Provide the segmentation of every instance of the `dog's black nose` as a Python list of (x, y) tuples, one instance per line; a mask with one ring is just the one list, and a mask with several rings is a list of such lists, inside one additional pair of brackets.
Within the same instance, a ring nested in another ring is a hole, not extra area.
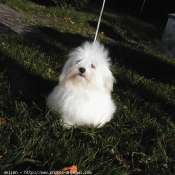
[(85, 68), (81, 67), (80, 66), (79, 71), (81, 73), (83, 73), (87, 70)]

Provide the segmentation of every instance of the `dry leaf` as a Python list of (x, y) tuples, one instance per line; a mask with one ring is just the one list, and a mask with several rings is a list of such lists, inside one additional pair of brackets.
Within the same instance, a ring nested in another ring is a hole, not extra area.
[(0, 117), (0, 126), (6, 124), (6, 120), (5, 119)]
[(6, 120), (5, 119), (0, 117), (0, 131), (1, 131), (3, 127), (6, 123)]
[(123, 167), (127, 168), (127, 170), (130, 166), (127, 161), (123, 158), (122, 157), (122, 156), (116, 153), (115, 153), (113, 149), (111, 149), (110, 153), (114, 156), (119, 163), (123, 165)]
[(142, 170), (138, 168), (133, 169), (137, 172), (142, 172)]
[(65, 174), (67, 170), (69, 174), (73, 174), (77, 173), (77, 166), (73, 165), (72, 166), (66, 167), (65, 167), (59, 171), (58, 170), (55, 174), (54, 172), (54, 175), (60, 175), (64, 173), (65, 171)]
[(28, 162), (33, 164), (37, 166), (37, 167), (41, 167), (42, 166), (42, 162), (38, 160), (31, 159), (27, 158), (24, 158), (24, 162)]
[(32, 156), (30, 155), (34, 152), (32, 151), (24, 151), (21, 153), (25, 156)]
[(164, 140), (166, 140), (166, 143), (170, 143), (173, 139), (172, 139), (168, 137)]

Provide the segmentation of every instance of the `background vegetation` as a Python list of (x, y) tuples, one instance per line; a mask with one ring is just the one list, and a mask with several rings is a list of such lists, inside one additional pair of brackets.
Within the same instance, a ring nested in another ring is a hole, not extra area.
[(72, 6), (73, 7), (81, 8), (85, 6), (89, 1), (90, 0), (80, 0), (82, 1), (78, 0), (52, 0), (53, 2), (59, 6), (63, 7), (64, 8)]
[[(106, 0), (106, 6), (108, 6), (111, 10), (111, 8), (116, 11), (124, 12), (130, 15), (136, 16), (143, 20), (149, 21), (155, 25), (159, 26), (163, 26), (166, 24), (169, 12), (170, 13), (174, 13), (174, 11), (175, 1), (171, 0), (162, 0), (158, 1), (146, 0)], [(96, 2), (102, 3), (102, 0), (96, 0)], [(92, 0), (91, 0), (92, 2), (94, 1)]]
[(16, 0), (5, 0), (2, 2), (22, 13), (26, 17), (17, 19), (9, 18), (11, 22), (30, 25), (30, 30), (20, 34), (5, 31), (0, 33), (0, 153), (0, 168), (2, 172), (13, 170), (19, 172), (25, 170), (45, 170), (50, 171), (59, 170), (65, 166), (76, 164), (79, 170), (83, 172), (89, 171), (93, 174), (104, 175), (104, 174), (111, 175), (115, 174), (120, 175), (134, 175), (138, 174), (165, 175), (171, 175), (175, 174), (175, 126), (174, 122), (175, 96), (175, 61), (162, 54), (159, 50), (160, 41), (163, 30), (152, 25), (122, 13), (118, 13), (106, 7), (103, 15), (98, 38), (109, 49), (112, 62), (112, 70), (117, 82), (114, 87), (112, 95), (117, 106), (116, 112), (112, 120), (102, 128), (73, 127), (69, 130), (63, 129), (59, 122), (59, 116), (52, 113), (46, 109), (45, 102), (46, 96), (58, 82), (58, 77), (65, 62), (67, 53), (72, 49), (87, 40), (93, 40), (101, 4), (90, 4), (79, 10), (72, 8), (63, 8), (35, 3), (30, 1)]

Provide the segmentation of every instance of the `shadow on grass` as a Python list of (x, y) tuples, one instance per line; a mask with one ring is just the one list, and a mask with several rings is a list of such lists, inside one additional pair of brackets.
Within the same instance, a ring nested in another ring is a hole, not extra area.
[[(37, 27), (37, 29), (39, 29), (45, 36), (49, 37), (52, 42), (53, 39), (53, 41), (55, 40), (60, 43), (65, 47), (63, 48), (67, 48), (68, 50), (68, 52), (72, 49), (80, 45), (88, 39), (86, 37), (79, 34), (73, 34), (66, 32), (61, 32), (57, 30), (47, 27)], [(67, 53), (65, 53), (63, 54), (67, 55)]]
[(43, 1), (39, 0), (29, 0), (32, 2), (41, 6), (52, 7), (56, 6), (56, 4), (51, 0), (41, 0)]
[[(174, 86), (175, 84), (175, 66), (155, 56), (149, 54), (142, 51), (137, 50), (133, 50), (127, 47), (121, 46), (117, 48), (114, 46), (110, 48), (115, 52), (111, 53), (113, 58), (115, 54), (116, 60), (120, 66), (124, 66), (125, 68), (134, 72), (138, 75), (138, 79), (140, 76), (157, 83), (162, 83), (162, 87), (159, 88), (163, 88), (163, 85), (168, 86)], [(169, 113), (171, 116), (174, 112), (175, 105), (173, 101), (172, 101), (160, 94), (158, 95), (153, 92), (150, 88), (143, 84), (134, 84), (131, 79), (128, 79), (126, 75), (121, 75), (121, 77), (119, 77), (119, 81), (118, 88), (122, 88), (122, 91), (132, 90), (138, 97), (138, 101), (143, 101), (148, 102), (151, 104), (160, 104), (162, 110)], [(136, 100), (132, 97), (130, 97), (132, 101)], [(145, 104), (140, 103), (141, 107)], [(169, 93), (173, 93), (171, 92), (166, 92)], [(127, 96), (123, 97), (125, 99), (126, 97)]]
[(172, 85), (174, 85), (175, 83), (175, 67), (173, 64), (167, 63), (169, 62), (160, 58), (145, 52), (139, 49), (132, 49), (128, 47), (121, 45), (111, 45), (110, 47), (109, 45), (111, 56), (116, 58), (116, 60), (121, 66), (123, 65), (128, 69), (130, 69), (134, 71), (141, 76), (143, 76), (148, 79), (151, 79), (157, 82), (161, 82), (165, 84)]
[[(0, 68), (0, 72), (4, 72), (8, 79), (10, 83), (10, 90), (11, 94), (28, 103), (35, 102), (42, 110), (44, 105), (45, 108), (45, 98), (48, 94), (58, 82), (43, 78), (42, 76), (32, 73), (32, 71), (21, 66), (15, 59), (8, 56), (2, 52), (1, 55), (5, 59), (1, 61)], [(31, 47), (36, 46), (40, 51), (45, 53), (45, 55), (51, 55), (50, 59), (52, 59), (52, 55), (57, 55), (62, 58), (61, 60), (56, 58), (55, 57), (55, 61), (59, 61), (62, 66), (57, 69), (58, 75), (60, 74), (65, 61), (65, 57), (68, 53), (65, 51), (67, 50), (69, 51), (84, 42), (86, 38), (80, 35), (75, 35), (68, 33), (62, 33), (53, 29), (45, 27), (40, 27), (36, 28), (42, 32), (38, 34), (25, 33), (22, 39), (17, 37), (17, 43), (19, 43), (30, 48)], [(53, 44), (55, 42), (59, 43), (63, 46), (60, 48)]]
[(30, 71), (28, 71), (25, 69), (14, 60), (14, 59), (4, 55), (2, 56), (6, 58), (5, 59), (2, 63), (1, 61), (0, 71), (5, 73), (4, 74), (8, 77), (8, 80), (10, 84), (10, 89), (9, 93), (13, 96), (16, 97), (21, 100), (24, 101), (29, 104), (30, 103), (34, 102), (35, 103), (39, 106), (42, 106), (45, 102), (44, 96), (42, 95), (46, 95), (49, 91), (56, 83), (52, 81), (44, 79), (39, 75), (32, 74)]
[(11, 28), (5, 25), (1, 22), (0, 23), (0, 34), (2, 32), (6, 32), (15, 33)]
[[(138, 43), (143, 43), (141, 42), (148, 44), (148, 46), (153, 46), (157, 45), (157, 40), (161, 40), (164, 29), (152, 25), (148, 23), (145, 23), (139, 19), (133, 17), (123, 13), (119, 13), (115, 11), (112, 11), (108, 9), (105, 9), (102, 18), (102, 22), (101, 20), (99, 31), (104, 33), (105, 36), (110, 38), (116, 41), (116, 43), (122, 42), (137, 47)], [(84, 10), (90, 13), (92, 13), (98, 16), (99, 16), (100, 10), (99, 5), (95, 4), (95, 6), (91, 7), (92, 6), (84, 8)], [(92, 21), (88, 21), (89, 25), (95, 29), (96, 29), (97, 26), (97, 22)], [(110, 13), (114, 14), (116, 15), (110, 15)]]
[[(123, 37), (122, 38), (120, 34), (116, 33), (113, 27), (106, 24), (102, 22), (101, 22), (99, 30), (99, 33), (102, 33), (103, 32), (105, 36), (120, 42), (123, 41), (125, 41), (126, 43), (126, 41)], [(89, 21), (89, 23), (88, 21), (89, 25), (95, 29), (96, 29), (97, 25), (97, 23), (93, 21)]]

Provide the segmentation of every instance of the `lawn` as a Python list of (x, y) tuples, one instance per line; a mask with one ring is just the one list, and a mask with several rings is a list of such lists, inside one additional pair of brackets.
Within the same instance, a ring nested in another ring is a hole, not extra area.
[(72, 8), (66, 9), (53, 6), (44, 6), (30, 1), (16, 0), (3, 0), (3, 2), (26, 16), (24, 19), (19, 19), (18, 22), (31, 25), (35, 32), (32, 33), (28, 32), (21, 34), (1, 32), (0, 35), (0, 146), (0, 168), (2, 174), (14, 172), (41, 170), (41, 172), (58, 170), (71, 165), (76, 165), (79, 171), (85, 174), (104, 175), (171, 175), (175, 174), (175, 64), (175, 60), (167, 57), (159, 51), (161, 37), (163, 30), (152, 25), (127, 15), (110, 10), (106, 8), (103, 15), (98, 38), (105, 46), (109, 50), (112, 61), (112, 71), (117, 81), (113, 89), (112, 95), (117, 107), (115, 114), (112, 120), (102, 128), (74, 127), (68, 130), (63, 128), (60, 124), (60, 116), (52, 113), (46, 109), (45, 100), (48, 94), (58, 82), (58, 77), (66, 59), (66, 56), (70, 50), (80, 45), (87, 40), (91, 41), (94, 37), (101, 4), (91, 4), (81, 10), (77, 10)]

